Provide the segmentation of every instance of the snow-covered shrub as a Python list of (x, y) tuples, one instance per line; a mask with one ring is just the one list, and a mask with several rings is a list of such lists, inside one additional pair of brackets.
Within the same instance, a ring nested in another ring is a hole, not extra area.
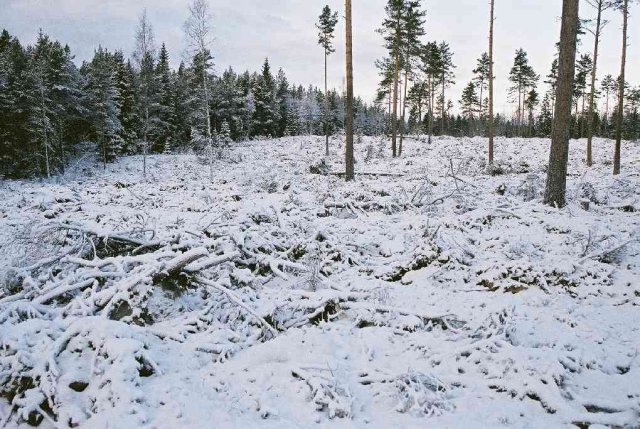
[(350, 390), (338, 378), (333, 375), (333, 371), (329, 371), (329, 374), (311, 374), (300, 369), (292, 371), (292, 375), (296, 378), (305, 381), (310, 390), (310, 396), (309, 400), (315, 404), (317, 411), (326, 412), (329, 419), (338, 418), (347, 418), (352, 416), (352, 396)]
[(411, 372), (400, 376), (394, 382), (397, 392), (398, 402), (396, 406), (396, 411), (403, 413), (413, 412), (421, 416), (428, 416), (426, 417), (438, 416), (446, 412), (452, 411), (454, 407), (450, 400), (450, 387), (445, 384), (436, 377), (432, 375), (415, 372)]

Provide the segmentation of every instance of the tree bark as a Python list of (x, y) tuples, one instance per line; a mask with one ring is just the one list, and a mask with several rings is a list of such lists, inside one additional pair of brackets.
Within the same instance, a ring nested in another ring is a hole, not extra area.
[(489, 99), (488, 116), (489, 114), (488, 123), (488, 161), (490, 165), (494, 162), (494, 122), (493, 111), (494, 97), (493, 54), (494, 21), (494, 0), (490, 0), (490, 21), (489, 44)]
[(352, 9), (351, 0), (345, 0), (345, 10), (346, 54), (346, 68), (347, 90), (345, 126), (346, 134), (346, 147), (345, 156), (346, 166), (345, 177), (346, 181), (354, 180), (353, 136), (353, 64), (352, 60), (353, 56), (352, 47)]
[(558, 82), (556, 90), (555, 123), (552, 139), (544, 200), (545, 204), (561, 207), (565, 206), (566, 183), (570, 130), (572, 96), (575, 73), (575, 64), (578, 28), (579, 24), (579, 0), (563, 0), (562, 27), (561, 31), (559, 61)]
[(616, 139), (614, 153), (613, 172), (614, 176), (620, 174), (621, 168), (621, 146), (623, 129), (624, 109), (625, 83), (626, 56), (627, 48), (628, 13), (628, 0), (624, 0), (622, 12), (623, 14), (623, 38), (622, 49), (621, 68), (619, 84), (618, 112), (617, 121)]

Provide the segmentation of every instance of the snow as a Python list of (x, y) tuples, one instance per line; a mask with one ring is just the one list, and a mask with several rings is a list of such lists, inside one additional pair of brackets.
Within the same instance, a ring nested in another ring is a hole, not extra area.
[[(415, 136), (405, 140), (403, 157), (392, 159), (384, 139), (366, 137), (356, 146), (356, 171), (391, 175), (364, 175), (347, 184), (339, 176), (310, 173), (323, 157), (324, 137), (304, 137), (237, 143), (214, 166), (213, 183), (207, 166), (191, 155), (148, 156), (148, 178), (141, 177), (141, 157), (123, 158), (105, 170), (86, 161), (65, 176), (47, 181), (5, 181), (0, 188), (0, 427), (26, 427), (28, 420), (43, 427), (139, 428), (230, 427), (578, 427), (637, 427), (640, 423), (640, 273), (639, 215), (640, 145), (630, 142), (623, 144), (623, 175), (611, 176), (611, 141), (594, 140), (595, 167), (587, 169), (583, 163), (585, 141), (571, 141), (567, 207), (560, 210), (541, 205), (549, 141), (544, 139), (496, 139), (497, 164), (506, 174), (487, 175), (484, 139), (435, 138), (431, 145)], [(335, 173), (343, 170), (341, 142), (335, 137), (327, 163)], [(580, 205), (585, 199), (591, 202), (587, 212)]]

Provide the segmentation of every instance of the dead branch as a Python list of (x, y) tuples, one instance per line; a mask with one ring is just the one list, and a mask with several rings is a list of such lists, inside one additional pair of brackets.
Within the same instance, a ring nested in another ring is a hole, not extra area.
[(259, 315), (253, 310), (243, 303), (241, 299), (230, 290), (223, 286), (215, 282), (205, 278), (201, 276), (197, 276), (196, 281), (204, 285), (212, 288), (226, 295), (231, 302), (245, 310), (249, 314), (265, 328), (273, 337), (277, 336), (278, 332), (275, 328), (268, 323), (264, 318)]

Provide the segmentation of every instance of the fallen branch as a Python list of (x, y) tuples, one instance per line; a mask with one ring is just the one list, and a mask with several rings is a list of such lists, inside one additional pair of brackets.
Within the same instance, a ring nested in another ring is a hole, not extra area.
[(184, 272), (191, 273), (195, 273), (219, 265), (226, 262), (231, 261), (239, 257), (240, 253), (236, 251), (218, 256), (214, 256), (200, 260), (196, 262), (191, 263), (184, 267)]
[(163, 279), (176, 274), (182, 270), (185, 267), (192, 263), (209, 255), (207, 249), (201, 247), (199, 248), (192, 249), (173, 259), (167, 262), (163, 270), (153, 276), (154, 282), (162, 281)]
[(249, 314), (265, 328), (274, 337), (278, 335), (278, 331), (263, 318), (245, 304), (243, 303), (241, 299), (230, 290), (225, 287), (220, 285), (217, 283), (205, 278), (201, 276), (197, 276), (196, 281), (206, 286), (208, 286), (224, 294), (228, 297), (230, 301), (243, 309)]
[(578, 264), (581, 264), (590, 259), (598, 259), (604, 256), (617, 252), (631, 243), (637, 240), (635, 236), (634, 238), (628, 240), (612, 248), (597, 252), (592, 253), (584, 257), (578, 261)]
[(380, 313), (396, 313), (403, 316), (412, 316), (421, 319), (425, 324), (430, 322), (435, 325), (438, 325), (450, 330), (455, 331), (456, 327), (450, 325), (450, 322), (463, 325), (465, 322), (456, 318), (456, 316), (452, 314), (447, 314), (439, 316), (430, 316), (421, 314), (398, 308), (386, 306), (380, 306), (350, 302), (341, 302), (340, 304), (341, 308), (346, 310), (350, 309), (355, 310), (368, 310)]

